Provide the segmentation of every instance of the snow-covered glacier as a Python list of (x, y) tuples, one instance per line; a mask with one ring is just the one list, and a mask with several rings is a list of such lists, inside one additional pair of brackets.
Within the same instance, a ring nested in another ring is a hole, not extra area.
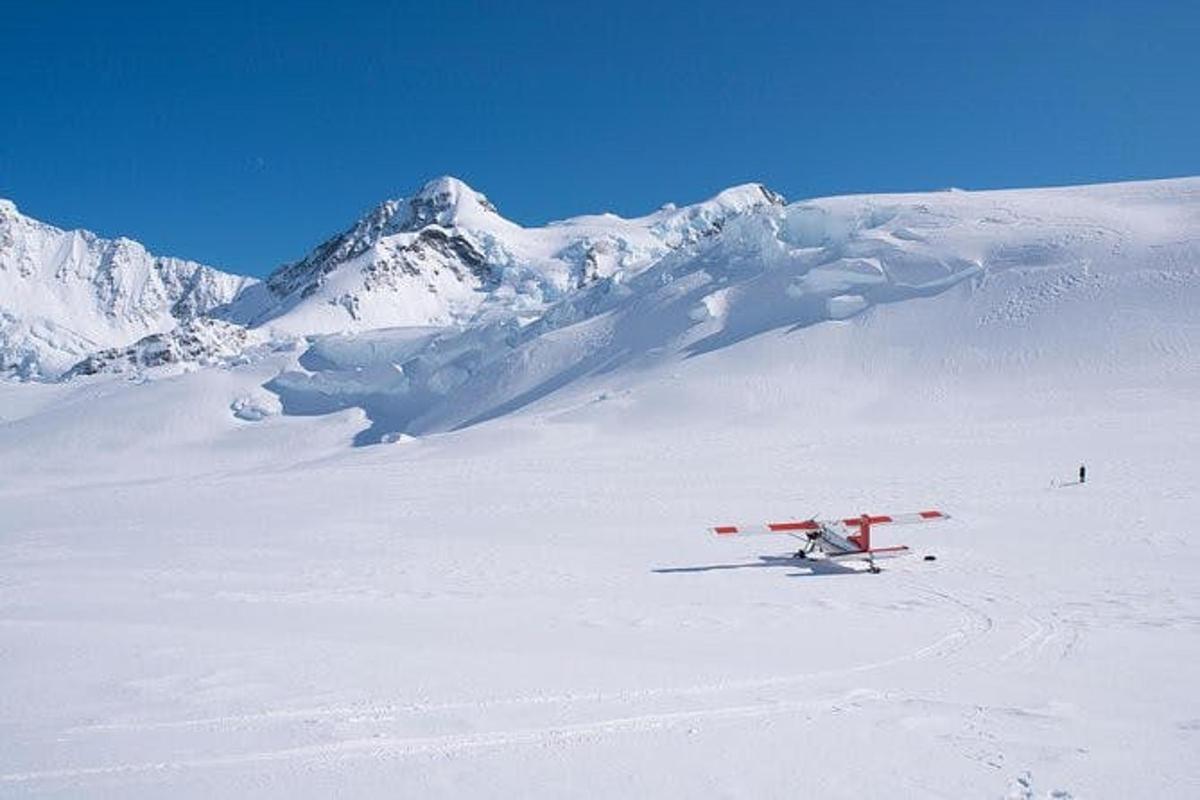
[[(102, 256), (138, 250), (95, 242), (95, 262), (56, 256), (92, 240), (21, 222), (0, 256), (0, 335), (27, 378), (0, 382), (0, 795), (19, 797), (796, 797), (1195, 797), (1200, 703), (1193, 666), (1200, 651), (1200, 557), (1193, 530), (1200, 506), (1200, 178), (1053, 189), (837, 197), (790, 202), (755, 184), (630, 220), (600, 215), (523, 228), (462, 183), (445, 178), (379, 208), (261, 283), (202, 272), (192, 310), (171, 313), (182, 297), (152, 260)], [(878, 526), (879, 544), (914, 548), (875, 574), (797, 559), (791, 537), (716, 538), (708, 525), (933, 509), (951, 514), (936, 526)]]

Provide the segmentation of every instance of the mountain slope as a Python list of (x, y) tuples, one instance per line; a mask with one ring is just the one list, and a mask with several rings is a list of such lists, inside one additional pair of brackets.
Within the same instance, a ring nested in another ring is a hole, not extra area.
[(11, 371), (22, 377), (54, 376), (95, 350), (125, 345), (147, 335), (164, 332), (185, 321), (218, 311), (256, 281), (181, 259), (153, 256), (140, 243), (124, 238), (109, 241), (85, 230), (64, 231), (21, 214), (13, 203), (0, 200), (0, 374)]
[[(1132, 351), (1191, 352), (1188, 303), (1196, 292), (1200, 180), (1190, 179), (1054, 189), (836, 197), (789, 204), (757, 183), (733, 188), (705, 202), (630, 219), (598, 214), (527, 229), (503, 218), (488, 199), (454, 178), (439, 178), (404, 200), (388, 200), (344, 232), (259, 284), (180, 260), (154, 258), (128, 239), (108, 242), (83, 232), (64, 233), (3, 208), (1, 353), (4, 367), (26, 375), (57, 374), (79, 361), (72, 374), (153, 366), (164, 353), (193, 364), (228, 364), (237, 343), (312, 338), (310, 350), (268, 384), (296, 414), (361, 405), (376, 422), (369, 437), (444, 429), (506, 413), (596, 374), (718, 350), (764, 332), (853, 319), (858, 326), (878, 325), (872, 309), (959, 289), (961, 299), (901, 336), (916, 336), (949, 361), (1037, 360), (1114, 343)], [(261, 330), (249, 339), (233, 328), (186, 329), (162, 339), (175, 324), (206, 315)], [(1166, 334), (1154, 317), (1173, 319)]]
[[(510, 413), (533, 402), (598, 386), (597, 393), (660, 375), (679, 360), (719, 351), (768, 331), (805, 329), (772, 357), (801, 363), (815, 381), (828, 381), (833, 397), (869, 396), (878, 391), (920, 392), (951, 379), (979, 387), (1000, 382), (1131, 381), (1154, 373), (1196, 380), (1200, 338), (1200, 179), (1059, 189), (840, 197), (766, 208), (731, 219), (719, 234), (674, 252), (626, 280), (603, 279), (563, 298), (530, 325), (502, 319), (461, 330), (401, 331), (317, 337), (298, 365), (267, 384), (293, 413), (322, 413), (354, 405), (364, 408), (374, 423), (359, 441), (377, 441), (397, 432), (420, 433), (454, 428)], [(844, 393), (835, 387), (850, 379), (871, 391)], [(721, 382), (723, 373), (708, 366), (708, 381)], [(778, 363), (759, 363), (762, 374), (779, 369)]]

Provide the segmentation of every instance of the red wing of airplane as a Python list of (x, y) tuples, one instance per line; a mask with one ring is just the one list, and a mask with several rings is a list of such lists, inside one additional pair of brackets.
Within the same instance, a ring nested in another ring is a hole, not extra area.
[[(740, 536), (779, 533), (793, 534), (819, 531), (824, 526), (844, 527), (853, 529), (860, 528), (863, 520), (862, 516), (835, 520), (811, 520), (764, 523), (755, 523), (715, 526), (711, 528), (713, 533), (724, 536)], [(868, 525), (889, 524), (911, 524), (936, 521), (949, 518), (949, 515), (937, 510), (931, 510), (912, 513), (895, 515), (867, 515)]]

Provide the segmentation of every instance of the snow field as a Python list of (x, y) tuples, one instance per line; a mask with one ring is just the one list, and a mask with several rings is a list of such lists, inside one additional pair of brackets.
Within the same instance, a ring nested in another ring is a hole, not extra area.
[[(756, 341), (679, 365), (673, 382), (654, 372), (601, 399), (598, 392), (456, 433), (374, 448), (345, 449), (345, 439), (363, 420), (353, 412), (317, 419), (278, 417), (251, 424), (216, 415), (193, 444), (160, 445), (173, 466), (159, 475), (73, 472), (6, 474), (3, 519), (5, 681), (1, 759), (4, 794), (66, 796), (415, 794), (496, 796), (628, 793), (851, 796), (1003, 796), (1029, 770), (1039, 791), (1062, 790), (1077, 796), (1190, 796), (1198, 779), (1190, 759), (1199, 718), (1189, 665), (1197, 648), (1196, 565), (1185, 527), (1196, 511), (1194, 397), (1181, 390), (1119, 388), (1110, 396), (1009, 397), (1008, 411), (979, 418), (945, 413), (969, 393), (929, 411), (924, 398), (898, 395), (882, 420), (867, 403), (814, 425), (803, 402), (806, 383), (777, 364), (782, 340)], [(881, 544), (903, 541), (939, 560), (895, 559), (880, 576), (807, 569), (785, 560), (791, 540), (719, 541), (702, 528), (727, 519), (904, 510), (929, 505), (946, 508), (955, 519), (917, 529), (880, 529)], [(663, 400), (705, 397), (710, 377), (737, 366), (759, 374), (764, 403), (736, 398), (718, 415), (699, 402), (663, 421)], [(225, 381), (206, 371), (142, 388), (144, 421), (165, 413), (172, 384), (191, 384), (180, 398)], [(104, 420), (112, 403), (129, 413), (130, 393), (116, 392), (89, 405)], [(1050, 486), (1070, 480), (1081, 457), (1093, 476), (1085, 486)], [(4, 448), (47, 451), (30, 431)], [(76, 419), (72, 434), (83, 447), (94, 423)]]
[[(1196, 677), (1200, 606), (1191, 524), (1198, 517), (1199, 285), (1195, 180), (1031, 192), (833, 198), (734, 223), (708, 245), (556, 304), (538, 322), (488, 321), (463, 330), (397, 329), (320, 336), (206, 367), (87, 376), (64, 384), (0, 384), (0, 795), (65, 797), (688, 796), (1189, 798), (1198, 794)], [(909, 543), (915, 555), (886, 562), (884, 572), (794, 562), (791, 538), (724, 541), (704, 531), (715, 522), (913, 511), (934, 506), (953, 515), (948, 522), (876, 531), (879, 545)], [(1088, 464), (1088, 484), (1073, 483), (1080, 462)]]

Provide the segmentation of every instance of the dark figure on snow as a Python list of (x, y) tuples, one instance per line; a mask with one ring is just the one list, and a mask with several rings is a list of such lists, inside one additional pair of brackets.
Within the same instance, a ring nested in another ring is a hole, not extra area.
[(1079, 483), (1084, 485), (1086, 478), (1086, 469), (1085, 465), (1080, 465), (1079, 470)]

